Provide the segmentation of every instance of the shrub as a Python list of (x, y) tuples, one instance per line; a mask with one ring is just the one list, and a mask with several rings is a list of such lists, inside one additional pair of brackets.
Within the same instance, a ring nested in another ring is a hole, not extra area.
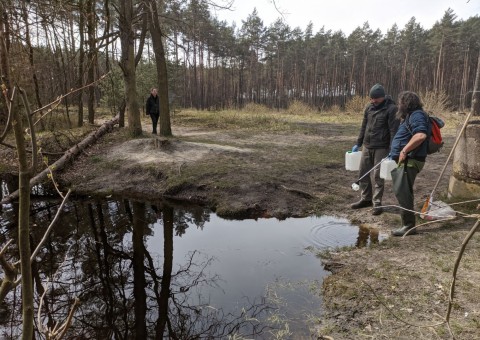
[(295, 100), (291, 102), (291, 103), (288, 107), (285, 112), (288, 114), (297, 115), (302, 115), (314, 113), (315, 110), (310, 106), (307, 104), (303, 102), (298, 100)]
[(243, 107), (242, 111), (249, 113), (258, 113), (256, 114), (268, 112), (272, 110), (269, 109), (264, 105), (251, 102), (249, 103), (248, 103)]
[(339, 114), (343, 113), (343, 111), (341, 107), (342, 106), (336, 105), (332, 105), (328, 111), (326, 111), (332, 114)]
[(354, 96), (351, 99), (346, 102), (345, 106), (345, 110), (347, 113), (351, 113), (355, 114), (358, 113), (362, 114), (365, 110), (365, 108), (369, 101), (368, 97)]
[(424, 93), (419, 93), (420, 97), (423, 103), (424, 108), (427, 112), (431, 112), (437, 114), (451, 111), (451, 104), (445, 91), (437, 92), (431, 91), (427, 91)]

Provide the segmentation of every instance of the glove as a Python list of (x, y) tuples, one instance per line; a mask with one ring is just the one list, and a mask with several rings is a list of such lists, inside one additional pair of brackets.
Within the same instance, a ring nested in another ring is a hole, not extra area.
[(359, 151), (359, 146), (358, 145), (354, 145), (352, 148), (352, 152), (356, 152)]

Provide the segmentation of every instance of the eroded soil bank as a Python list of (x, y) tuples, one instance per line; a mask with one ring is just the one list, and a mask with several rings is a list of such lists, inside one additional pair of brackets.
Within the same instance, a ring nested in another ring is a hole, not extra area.
[[(399, 216), (391, 211), (374, 217), (368, 209), (353, 211), (348, 206), (360, 196), (349, 187), (357, 175), (344, 169), (344, 153), (354, 144), (360, 123), (360, 117), (321, 116), (298, 116), (245, 114), (241, 119), (238, 114), (182, 112), (173, 118), (173, 137), (166, 139), (151, 135), (147, 120), (143, 121), (145, 133), (141, 138), (129, 139), (125, 131), (118, 128), (89, 149), (57, 178), (63, 186), (73, 188), (77, 194), (122, 195), (144, 199), (164, 198), (205, 205), (224, 217), (241, 218), (306, 216), (314, 214), (347, 217), (355, 224), (388, 231), (399, 226)], [(322, 255), (334, 273), (323, 283), (325, 315), (318, 323), (315, 336), (339, 339), (449, 339), (451, 334), (444, 322), (455, 260), (464, 238), (477, 219), (471, 217), (460, 217), (452, 221), (430, 224), (420, 227), (419, 234), (402, 239), (391, 239), (371, 248), (334, 250)], [(459, 268), (450, 325), (451, 331), (459, 339), (480, 339), (480, 238), (477, 233), (469, 243)], [(456, 132), (453, 126), (446, 132), (447, 147), (440, 153), (430, 157), (425, 168), (416, 181), (416, 200), (418, 209), (430, 193), (446, 160)], [(443, 200), (451, 170), (449, 166), (437, 192)], [(391, 189), (391, 184), (387, 184), (383, 205), (397, 204)], [(454, 206), (457, 210), (470, 214), (478, 214), (475, 204)], [(456, 126), (462, 118), (452, 116), (447, 119)]]

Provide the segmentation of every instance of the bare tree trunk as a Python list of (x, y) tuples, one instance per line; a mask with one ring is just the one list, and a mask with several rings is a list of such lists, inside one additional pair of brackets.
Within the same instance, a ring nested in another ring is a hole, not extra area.
[(365, 50), (363, 55), (364, 59), (363, 62), (362, 79), (362, 88), (364, 88), (366, 92), (368, 88), (367, 79), (367, 55)]
[(192, 97), (194, 101), (193, 105), (197, 110), (200, 109), (199, 104), (199, 98), (198, 92), (199, 94), (198, 88), (199, 88), (198, 84), (197, 67), (197, 44), (196, 39), (194, 36), (192, 44), (193, 48), (193, 76), (191, 76), (192, 80), (191, 81), (192, 87), (191, 85)]
[(460, 109), (465, 111), (465, 107), (466, 103), (465, 104), (467, 90), (468, 78), (470, 66), (468, 62), (469, 57), (470, 53), (470, 48), (468, 47), (464, 54), (464, 59), (462, 77), (461, 88), (460, 105)]
[(23, 132), (23, 127), (20, 116), (14, 107), (14, 119), (13, 123), (15, 136), (17, 147), (17, 151), (19, 166), (19, 195), (18, 244), (20, 257), (22, 278), (22, 314), (23, 326), (22, 339), (29, 340), (33, 338), (33, 322), (34, 318), (33, 295), (33, 283), (32, 278), (30, 257), (31, 253), (30, 244), (30, 230), (29, 225), (30, 203), (30, 182), (31, 174), (28, 168), (25, 142)]
[(472, 98), (472, 105), (473, 115), (475, 116), (479, 116), (480, 114), (480, 92), (479, 88), (480, 84), (480, 53), (479, 55), (477, 65), (476, 75), (475, 80)]
[(149, 29), (151, 34), (156, 62), (157, 72), (157, 77), (159, 89), (160, 111), (159, 124), (160, 122), (160, 136), (168, 137), (172, 135), (170, 117), (169, 96), (167, 66), (164, 47), (162, 40), (162, 31), (158, 17), (158, 10), (155, 0), (148, 0), (150, 12), (149, 15)]
[[(30, 179), (32, 175), (32, 169), (28, 166), (23, 123), (16, 104), (15, 98), (11, 104), (11, 113), (13, 116), (12, 126), (14, 131), (19, 168), (19, 204), (18, 227), (18, 246), (20, 257), (20, 267), (22, 275), (21, 281), (22, 295), (22, 339), (27, 340), (31, 340), (33, 336), (34, 307), (33, 304), (33, 284), (30, 257), (31, 256), (29, 227), (30, 217)], [(3, 83), (5, 92), (7, 97), (11, 97), (12, 91), (10, 84), (10, 69), (8, 61), (8, 53), (4, 29), (9, 24), (3, 20), (7, 18), (3, 4), (0, 2), (0, 59), (2, 60), (1, 69)], [(31, 131), (32, 135), (35, 131)]]
[(174, 215), (173, 208), (168, 206), (162, 206), (163, 220), (164, 244), (164, 261), (160, 295), (158, 303), (159, 315), (156, 326), (156, 339), (162, 339), (168, 318), (168, 303), (170, 296), (170, 287), (172, 275), (173, 263), (173, 241)]
[(401, 89), (405, 89), (407, 85), (407, 69), (408, 65), (410, 48), (408, 46), (405, 51), (405, 55), (403, 64), (402, 69), (402, 73), (400, 81), (401, 81), (400, 86)]
[(442, 36), (442, 39), (438, 56), (438, 62), (436, 71), (434, 79), (434, 88), (436, 93), (438, 93), (440, 92), (442, 87), (441, 82), (442, 59), (443, 49), (444, 40), (444, 36)]
[(40, 99), (38, 79), (36, 73), (34, 62), (34, 51), (32, 46), (30, 37), (30, 33), (26, 3), (22, 1), (22, 11), (23, 19), (25, 23), (25, 39), (28, 49), (29, 64), (30, 64), (35, 91), (35, 96), (37, 104), (39, 108), (43, 106)]
[(136, 339), (147, 339), (146, 314), (147, 310), (146, 303), (147, 298), (145, 290), (146, 284), (144, 259), (145, 259), (144, 235), (146, 215), (145, 204), (146, 203), (133, 201), (133, 229), (132, 234), (133, 256), (133, 270), (134, 280), (133, 284), (135, 303), (134, 311), (135, 315), (135, 335)]
[(120, 9), (119, 20), (121, 47), (121, 56), (120, 67), (122, 68), (125, 87), (126, 108), (128, 112), (128, 129), (132, 137), (140, 136), (142, 134), (142, 130), (140, 117), (140, 113), (137, 100), (136, 87), (136, 78), (135, 57), (134, 48), (135, 34), (132, 26), (134, 18), (133, 11), (133, 5), (132, 0), (120, 1), (119, 11)]
[[(95, 10), (95, 1), (91, 0), (87, 0), (87, 25), (88, 47), (88, 68), (87, 83), (93, 83), (95, 79), (95, 70), (97, 62), (96, 53), (96, 49), (95, 18), (96, 15)], [(94, 124), (95, 112), (95, 87), (91, 85), (88, 89), (88, 121), (90, 124)]]
[(79, 55), (78, 76), (78, 80), (77, 85), (80, 89), (78, 96), (78, 107), (77, 126), (79, 127), (83, 126), (83, 88), (82, 90), (83, 85), (84, 61), (85, 56), (84, 43), (84, 24), (85, 26), (83, 0), (79, 0), (79, 40), (80, 38), (79, 45)]

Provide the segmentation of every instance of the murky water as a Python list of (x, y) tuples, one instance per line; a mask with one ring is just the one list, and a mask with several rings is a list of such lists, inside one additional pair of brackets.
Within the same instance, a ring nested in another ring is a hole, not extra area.
[[(283, 220), (267, 219), (235, 221), (220, 218), (206, 209), (178, 207), (134, 201), (109, 199), (67, 202), (59, 221), (33, 266), (36, 291), (46, 290), (40, 321), (46, 325), (64, 321), (75, 297), (81, 301), (68, 334), (70, 337), (103, 339), (156, 338), (227, 338), (234, 335), (260, 339), (295, 336), (308, 337), (317, 317), (321, 315), (320, 286), (326, 272), (312, 249), (318, 250), (347, 245), (364, 245), (378, 240), (378, 236), (351, 225), (348, 221), (326, 216)], [(19, 334), (20, 306), (20, 294), (18, 290), (7, 296), (1, 317), (0, 338), (17, 338)], [(32, 242), (37, 244), (54, 215), (59, 204), (58, 200), (33, 200), (32, 205)], [(15, 205), (4, 206), (0, 220), (0, 244), (4, 245), (9, 238), (16, 238)], [(11, 247), (10, 256), (16, 257), (15, 248)]]

